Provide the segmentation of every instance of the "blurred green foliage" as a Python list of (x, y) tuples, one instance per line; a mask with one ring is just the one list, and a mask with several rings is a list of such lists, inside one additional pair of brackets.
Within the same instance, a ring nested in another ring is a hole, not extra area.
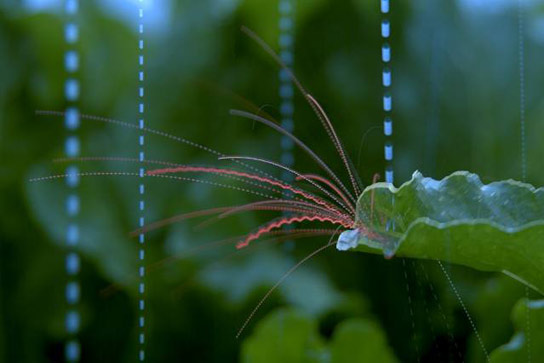
[(339, 324), (336, 328), (328, 347), (318, 333), (318, 327), (316, 321), (295, 311), (277, 310), (265, 318), (257, 327), (254, 335), (245, 341), (242, 350), (242, 362), (284, 362), (288, 363), (303, 362), (361, 363), (366, 362), (377, 362), (392, 363), (397, 361), (387, 344), (382, 330), (376, 323), (363, 319), (348, 319)]
[[(315, 238), (284, 244), (263, 241), (238, 254), (230, 243), (190, 252), (195, 247), (250, 231), (272, 215), (250, 213), (199, 229), (198, 221), (175, 224), (148, 234), (147, 353), (148, 361), (237, 362), (265, 323), (277, 316), (277, 307), (291, 306), (303, 312), (316, 340), (333, 342), (348, 329), (351, 321), (368, 322), (400, 361), (482, 361), (485, 357), (462, 307), (436, 264), (361, 254), (341, 254), (329, 249), (298, 269), (264, 304), (239, 340), (234, 335), (261, 296), (296, 262), (327, 240)], [(34, 115), (37, 109), (63, 110), (63, 20), (61, 11), (31, 11), (21, 3), (8, 0), (0, 4), (0, 232), (0, 360), (8, 362), (61, 361), (63, 356), (65, 299), (64, 234), (66, 223), (63, 201), (68, 191), (63, 181), (29, 183), (28, 178), (64, 172), (66, 164), (52, 160), (63, 156), (65, 133), (62, 119)], [(438, 179), (458, 169), (480, 174), (484, 182), (521, 176), (518, 37), (517, 10), (514, 3), (489, 0), (485, 2), (406, 0), (392, 6), (393, 94), (396, 181), (407, 181), (415, 169)], [(238, 30), (246, 24), (277, 49), (278, 27), (277, 2), (265, 0), (172, 0), (155, 6), (169, 6), (164, 16), (148, 28), (146, 67), (147, 125), (199, 142), (229, 154), (253, 155), (279, 160), (279, 136), (264, 127), (228, 116), (229, 108), (248, 108), (238, 95), (278, 118), (278, 70), (268, 56)], [(295, 73), (328, 111), (365, 184), (384, 169), (381, 102), (380, 15), (377, 0), (299, 0), (296, 7)], [(80, 213), (82, 266), (81, 339), (83, 361), (134, 361), (137, 349), (137, 266), (136, 241), (127, 235), (137, 227), (137, 179), (128, 177), (83, 178)], [(137, 17), (136, 7), (114, 13), (100, 1), (81, 2), (80, 67), (82, 111), (135, 123), (137, 112), (137, 43), (135, 23), (125, 19)], [(448, 265), (447, 270), (469, 311), (488, 352), (508, 342), (519, 327), (510, 321), (510, 310), (524, 294), (523, 287), (506, 277)], [(544, 185), (543, 160), (544, 104), (542, 97), (544, 46), (544, 6), (539, 2), (527, 2), (524, 20), (528, 183)], [(147, 221), (153, 221), (197, 209), (238, 204), (255, 199), (243, 193), (196, 184), (150, 179), (147, 183)], [(121, 127), (95, 122), (81, 123), (82, 156), (137, 157), (138, 133)], [(339, 159), (302, 97), (295, 97), (295, 132), (345, 178)], [(151, 134), (146, 140), (146, 158), (183, 163), (220, 164), (214, 156)], [(136, 171), (136, 164), (110, 161), (80, 163), (80, 171)], [(306, 156), (297, 151), (295, 169), (307, 172), (318, 171)]]
[(544, 331), (544, 300), (538, 300), (530, 301), (526, 299), (521, 299), (514, 307), (512, 314), (512, 318), (516, 331), (509, 342), (496, 349), (490, 357), (492, 363), (523, 361), (527, 359), (532, 359), (541, 360), (544, 355), (544, 347), (541, 343), (544, 339), (543, 333)]

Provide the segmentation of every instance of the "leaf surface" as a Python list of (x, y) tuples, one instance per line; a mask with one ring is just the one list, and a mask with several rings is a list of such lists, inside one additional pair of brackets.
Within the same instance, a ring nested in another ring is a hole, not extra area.
[(544, 289), (544, 189), (511, 180), (483, 184), (477, 175), (467, 172), (456, 172), (441, 180), (423, 177), (420, 172), (415, 172), (411, 180), (397, 188), (387, 183), (375, 183), (364, 190), (357, 203), (357, 223), (363, 227), (356, 232), (346, 230), (336, 246), (342, 250), (354, 247), (356, 250), (384, 254), (387, 259), (396, 256), (440, 260), (471, 267), (479, 270), (502, 272), (520, 281), (542, 293)]

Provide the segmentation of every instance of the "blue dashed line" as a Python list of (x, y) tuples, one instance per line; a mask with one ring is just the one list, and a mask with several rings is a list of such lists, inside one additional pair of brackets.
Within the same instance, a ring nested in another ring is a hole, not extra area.
[[(77, 189), (80, 181), (78, 167), (74, 165), (68, 165), (66, 169), (66, 184), (69, 189), (69, 193), (65, 200), (65, 210), (68, 220), (65, 237), (67, 252), (65, 258), (65, 269), (67, 277), (65, 288), (65, 299), (68, 307), (66, 311), (64, 321), (67, 337), (64, 354), (67, 362), (76, 362), (80, 361), (81, 349), (78, 334), (80, 330), (81, 320), (78, 306), (81, 296), (81, 289), (78, 277), (81, 269), (81, 260), (77, 251), (80, 235), (77, 219), (80, 212), (80, 200)], [(79, 9), (79, 0), (65, 0), (65, 7), (66, 21), (64, 27), (64, 38), (67, 48), (64, 54), (64, 68), (68, 76), (64, 84), (64, 96), (67, 104), (64, 123), (67, 132), (64, 145), (64, 155), (69, 158), (74, 158), (80, 156), (80, 140), (77, 134), (80, 123), (79, 110), (77, 105), (80, 95), (80, 84), (75, 75), (80, 66), (79, 52), (76, 48), (79, 38), (79, 29), (76, 23)]]

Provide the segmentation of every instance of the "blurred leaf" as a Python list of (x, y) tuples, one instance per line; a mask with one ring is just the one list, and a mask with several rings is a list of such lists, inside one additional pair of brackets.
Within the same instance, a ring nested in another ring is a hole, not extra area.
[(384, 334), (381, 328), (377, 324), (367, 320), (359, 319), (350, 319), (340, 324), (335, 331), (331, 345), (332, 362), (337, 363), (360, 362), (396, 362), (397, 360), (388, 345)]
[[(533, 301), (525, 299), (521, 299), (515, 306), (512, 314), (512, 318), (516, 331), (509, 342), (493, 351), (490, 356), (490, 361), (494, 363), (532, 361), (539, 362), (544, 361), (544, 345), (541, 343), (544, 342), (544, 300), (537, 300)], [(530, 342), (530, 349), (528, 349), (528, 342)]]
[(388, 346), (382, 329), (375, 323), (362, 319), (352, 319), (345, 321), (338, 326), (333, 335), (332, 341), (326, 346), (317, 331), (317, 322), (313, 319), (294, 310), (281, 309), (272, 313), (260, 323), (253, 335), (244, 342), (242, 349), (242, 361), (247, 362), (329, 362), (337, 363), (346, 362), (395, 362), (396, 359)]
[[(269, 251), (264, 251), (241, 263), (222, 264), (219, 269), (204, 271), (201, 275), (203, 281), (219, 290), (225, 290), (230, 300), (235, 301), (245, 299), (255, 286), (266, 284), (271, 286), (277, 282), (285, 272), (289, 270), (296, 262), (288, 257)], [(277, 288), (289, 303), (314, 314), (319, 314), (332, 309), (341, 302), (345, 302), (346, 298), (337, 290), (328, 277), (317, 270), (308, 266), (302, 266)]]
[[(77, 242), (73, 247), (96, 264), (109, 280), (121, 284), (130, 285), (135, 279), (135, 269), (136, 243), (128, 238), (128, 233), (123, 230), (121, 224), (115, 214), (115, 207), (108, 203), (108, 196), (105, 185), (95, 180), (95, 182), (84, 185), (86, 193), (80, 197), (83, 202), (77, 202), (85, 206), (79, 213), (86, 222), (79, 225), (79, 231), (75, 233)], [(29, 204), (32, 205), (35, 218), (55, 243), (62, 247), (69, 245), (67, 233), (69, 220), (65, 211), (68, 192), (64, 183), (47, 182), (26, 182), (26, 192)], [(40, 175), (39, 168), (34, 168), (29, 175)]]
[[(508, 316), (516, 303), (524, 293), (524, 287), (516, 281), (504, 275), (498, 275), (488, 280), (484, 285), (477, 286), (479, 290), (472, 307), (471, 312), (474, 318), (478, 323), (478, 330), (485, 346), (489, 348), (499, 347), (511, 334), (511, 324), (509, 320), (502, 318), (496, 318)], [(476, 336), (473, 334), (468, 343), (467, 351), (468, 361), (479, 362), (485, 360), (485, 356), (483, 352)]]
[(366, 188), (358, 202), (358, 221), (371, 228), (368, 236), (350, 231), (344, 233), (345, 239), (338, 244), (340, 249), (357, 245), (358, 250), (383, 253), (387, 258), (394, 255), (418, 258), (442, 260), (471, 267), (479, 270), (502, 272), (521, 281), (539, 291), (544, 291), (544, 190), (511, 180), (484, 185), (476, 174), (457, 172), (439, 181), (424, 177), (416, 171), (411, 180), (397, 189), (390, 184), (378, 183)]
[(260, 322), (255, 334), (246, 340), (243, 345), (242, 352), (243, 362), (282, 362), (286, 363), (307, 362), (322, 362), (325, 354), (324, 345), (322, 340), (317, 333), (317, 323), (309, 317), (293, 310), (282, 309), (274, 312)]

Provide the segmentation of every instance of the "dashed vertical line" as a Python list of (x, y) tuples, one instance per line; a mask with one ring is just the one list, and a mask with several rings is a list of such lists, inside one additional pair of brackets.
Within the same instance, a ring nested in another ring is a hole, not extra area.
[[(77, 251), (77, 247), (79, 243), (79, 229), (78, 218), (80, 210), (80, 200), (78, 192), (79, 180), (79, 171), (76, 165), (69, 164), (66, 169), (68, 194), (65, 200), (65, 209), (68, 220), (66, 232), (66, 245), (65, 268), (67, 276), (67, 281), (65, 287), (65, 297), (67, 308), (65, 315), (65, 330), (67, 337), (64, 348), (64, 355), (67, 362), (80, 362), (81, 348), (78, 336), (80, 328), (80, 314), (78, 306), (80, 301), (81, 289), (79, 277), (80, 269), (80, 257)], [(65, 120), (66, 137), (64, 147), (64, 153), (67, 158), (75, 158), (80, 156), (80, 140), (77, 133), (80, 124), (78, 104), (80, 93), (80, 85), (78, 77), (79, 65), (79, 53), (77, 49), (79, 37), (79, 28), (77, 22), (79, 7), (79, 0), (65, 0), (64, 5), (65, 16), (64, 31), (65, 50), (64, 57), (64, 68), (66, 75), (64, 86), (64, 96), (66, 103)]]
[(391, 47), (388, 41), (391, 34), (391, 27), (388, 17), (390, 10), (389, 0), (380, 0), (380, 8), (383, 18), (381, 22), (381, 36), (383, 40), (381, 50), (381, 59), (383, 64), (382, 73), (382, 84), (384, 88), (384, 91), (382, 99), (382, 107), (385, 114), (384, 121), (384, 133), (386, 141), (384, 147), (384, 157), (386, 162), (385, 177), (386, 182), (393, 183), (394, 179), (393, 166), (393, 145), (392, 141), (393, 125), (393, 121), (391, 116), (392, 110), (392, 97), (390, 90), (392, 83), (392, 74), (390, 66), (391, 58)]
[(138, 225), (141, 229), (139, 236), (139, 246), (138, 258), (139, 262), (138, 273), (139, 277), (138, 292), (138, 357), (139, 361), (144, 361), (145, 357), (146, 337), (145, 332), (146, 308), (145, 303), (146, 292), (145, 275), (145, 249), (146, 251), (145, 235), (143, 228), (145, 224), (145, 170), (144, 166), (145, 156), (145, 152), (144, 148), (145, 142), (145, 110), (144, 87), (145, 74), (144, 65), (144, 17), (143, 0), (139, 0), (138, 13), (138, 111), (138, 126), (140, 131), (138, 139), (138, 158), (140, 162), (139, 175), (140, 180), (138, 188), (139, 198), (138, 206), (139, 212)]
[[(279, 0), (279, 34), (278, 38), (279, 48), (279, 56), (287, 67), (292, 69), (294, 64), (294, 54), (293, 50), (294, 46), (294, 0)], [(294, 103), (293, 101), (294, 89), (292, 80), (288, 73), (285, 69), (280, 69), (278, 74), (279, 80), (280, 112), (281, 122), (281, 126), (292, 134), (294, 130), (294, 123), (293, 119), (294, 111)], [(281, 163), (287, 167), (292, 168), (294, 164), (294, 154), (293, 152), (294, 144), (292, 140), (285, 136), (281, 136)], [(282, 171), (282, 178), (285, 182), (290, 183), (294, 181), (294, 175), (286, 171)], [(293, 243), (285, 243), (284, 246), (291, 247)], [(292, 224), (284, 228), (287, 229), (293, 229)]]
[[(525, 182), (527, 178), (527, 157), (526, 134), (526, 130), (525, 113), (526, 109), (525, 86), (525, 59), (524, 24), (524, 0), (518, 0), (518, 48), (519, 70), (519, 83), (520, 127), (521, 151), (521, 167), (522, 181)], [(529, 309), (526, 309), (525, 318), (527, 346), (527, 354), (528, 362), (531, 362), (531, 324), (529, 312)], [(525, 296), (528, 301), (529, 299), (529, 288), (525, 285)]]
[[(382, 15), (382, 19), (380, 25), (380, 32), (382, 40), (381, 50), (383, 95), (382, 96), (382, 108), (384, 113), (383, 128), (385, 139), (384, 147), (385, 171), (385, 181), (388, 183), (394, 183), (394, 177), (393, 160), (394, 158), (394, 147), (392, 139), (393, 131), (393, 120), (392, 116), (393, 104), (393, 100), (391, 92), (392, 80), (391, 62), (392, 54), (391, 46), (389, 40), (391, 36), (391, 24), (389, 19), (390, 11), (390, 4), (389, 0), (380, 0), (380, 10)], [(412, 334), (413, 341), (418, 361), (420, 356), (416, 336), (416, 330), (409, 281), (407, 271), (406, 261), (402, 259), (403, 272), (408, 300), (408, 306), (411, 320)], [(388, 220), (386, 229), (395, 229), (395, 225), (394, 220)]]

